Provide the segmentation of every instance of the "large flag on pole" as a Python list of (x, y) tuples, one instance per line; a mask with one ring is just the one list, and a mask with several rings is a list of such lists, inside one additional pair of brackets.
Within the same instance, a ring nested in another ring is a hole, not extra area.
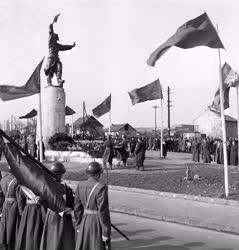
[(231, 65), (229, 65), (225, 62), (222, 68), (222, 79), (223, 83), (229, 86), (233, 87), (237, 87), (239, 84), (239, 75), (229, 66)]
[(8, 101), (12, 100), (27, 97), (36, 94), (40, 92), (40, 73), (42, 65), (44, 58), (38, 65), (34, 71), (25, 85), (19, 87), (10, 85), (0, 85), (0, 98), (4, 101)]
[(19, 119), (30, 119), (36, 116), (37, 116), (37, 111), (34, 109), (33, 109), (25, 115), (24, 116), (20, 116)]
[(148, 84), (140, 88), (134, 89), (128, 93), (132, 103), (132, 105), (150, 100), (161, 99), (163, 99), (163, 97), (161, 85), (159, 81), (159, 78), (151, 83)]
[[(230, 107), (229, 102), (229, 96), (230, 86), (229, 86), (225, 84), (223, 86), (224, 102), (224, 109), (226, 109)], [(212, 103), (211, 108), (212, 108), (218, 111), (219, 113), (220, 111), (220, 90), (218, 89), (215, 94), (214, 99)]]
[(93, 115), (97, 117), (98, 118), (105, 114), (106, 113), (108, 113), (111, 109), (111, 93), (103, 102), (92, 110)]
[(224, 47), (218, 35), (207, 14), (203, 12), (203, 14), (199, 16), (194, 19), (188, 21), (177, 29), (176, 33), (173, 35), (165, 42), (161, 45), (152, 53), (146, 63), (150, 66), (155, 66), (156, 61), (169, 49), (174, 46), (185, 49), (191, 48), (199, 46), (206, 46), (212, 48), (224, 48)]
[(64, 211), (65, 207), (65, 202), (64, 198), (65, 192), (64, 185), (57, 182), (52, 173), (42, 164), (36, 160), (30, 155), (26, 152), (0, 129), (0, 146), (3, 150), (6, 159), (11, 169), (12, 174), (13, 174), (21, 185), (25, 186), (31, 190), (35, 195), (40, 196), (40, 203), (44, 206), (56, 212), (60, 212)]

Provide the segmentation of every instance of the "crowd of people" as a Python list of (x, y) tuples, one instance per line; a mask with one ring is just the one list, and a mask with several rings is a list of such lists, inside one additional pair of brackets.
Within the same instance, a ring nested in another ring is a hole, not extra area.
[[(223, 164), (224, 162), (223, 147), (223, 143), (221, 139), (208, 138), (204, 138), (202, 139), (194, 139), (192, 142), (192, 159), (194, 162), (198, 162), (202, 161), (204, 163), (210, 163), (213, 161), (218, 164)], [(238, 163), (238, 140), (235, 138), (227, 138), (226, 144), (227, 152), (227, 159), (228, 165), (235, 165), (235, 167)]]
[(0, 182), (2, 191), (0, 206), (1, 215), (0, 224), (0, 249), (7, 250), (81, 250), (85, 249), (90, 250), (104, 250), (111, 249), (110, 237), (111, 235), (111, 224), (109, 208), (107, 186), (99, 181), (102, 172), (102, 168), (100, 164), (92, 161), (86, 169), (88, 180), (79, 182), (74, 196), (72, 189), (61, 180), (66, 170), (63, 164), (59, 162), (55, 162), (51, 167), (51, 171), (57, 182), (61, 183), (65, 191), (64, 195), (65, 207), (64, 211), (57, 212), (43, 206), (41, 202), (44, 197), (39, 197), (26, 187), (21, 185), (11, 172), (10, 166), (9, 171), (2, 177)]

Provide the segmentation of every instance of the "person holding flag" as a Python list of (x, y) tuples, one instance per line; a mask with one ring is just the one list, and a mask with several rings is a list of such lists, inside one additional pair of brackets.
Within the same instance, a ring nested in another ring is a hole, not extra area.
[(62, 178), (66, 171), (65, 166), (59, 162), (54, 162), (51, 168), (52, 173), (55, 175), (59, 183), (63, 184), (65, 191), (65, 198), (66, 206), (65, 211), (58, 213), (48, 209), (42, 236), (40, 250), (75, 250), (75, 231), (73, 225), (71, 213), (73, 209), (74, 203), (74, 198), (72, 189), (63, 182)]

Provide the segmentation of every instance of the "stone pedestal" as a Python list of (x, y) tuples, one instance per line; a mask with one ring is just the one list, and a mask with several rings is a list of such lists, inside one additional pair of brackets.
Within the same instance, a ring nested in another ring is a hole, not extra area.
[(43, 141), (46, 148), (48, 148), (48, 141), (50, 137), (59, 132), (65, 132), (65, 92), (63, 88), (53, 86), (49, 86), (42, 89), (42, 129)]

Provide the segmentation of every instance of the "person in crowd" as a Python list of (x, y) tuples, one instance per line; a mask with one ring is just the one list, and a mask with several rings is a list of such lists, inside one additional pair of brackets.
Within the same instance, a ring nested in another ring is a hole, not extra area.
[(108, 167), (106, 165), (108, 162), (111, 170), (112, 169), (112, 165), (114, 153), (114, 146), (111, 135), (109, 135), (108, 134), (107, 139), (105, 143), (105, 148), (104, 153), (102, 159), (104, 168)]
[(48, 210), (46, 216), (43, 232), (42, 234), (40, 250), (75, 250), (75, 231), (73, 225), (71, 213), (74, 207), (74, 198), (72, 189), (63, 182), (62, 183), (62, 178), (66, 171), (65, 166), (59, 162), (54, 162), (51, 168), (51, 172), (55, 175), (57, 181), (63, 185), (65, 189), (65, 193), (66, 207), (65, 211), (61, 213), (57, 213), (49, 209)]
[(19, 202), (19, 206), (21, 218), (17, 237), (16, 242), (16, 250), (39, 250), (40, 248), (41, 239), (45, 218), (46, 213), (46, 209), (40, 203), (40, 197), (35, 195), (31, 190), (24, 186), (20, 186), (18, 189), (17, 194)]
[(27, 139), (26, 135), (23, 135), (21, 139), (21, 146), (24, 150), (24, 151), (28, 152), (28, 146)]
[(167, 145), (165, 141), (165, 140), (164, 138), (162, 142), (163, 146), (163, 150), (162, 151), (164, 159), (165, 158), (167, 154)]
[(210, 146), (208, 141), (209, 140), (203, 139), (201, 145), (201, 154), (203, 163), (210, 163), (211, 161)]
[(136, 140), (133, 136), (130, 141), (130, 154), (132, 155), (134, 152), (136, 145)]
[(194, 162), (200, 162), (200, 143), (196, 137), (192, 144), (192, 156), (193, 154), (192, 159)]
[(99, 181), (102, 173), (102, 168), (100, 164), (96, 162), (91, 162), (86, 169), (86, 173), (88, 177), (88, 181), (81, 181), (78, 185), (76, 189), (75, 196), (75, 201), (74, 212), (76, 224), (77, 233), (76, 246), (75, 250), (103, 250), (110, 249), (111, 224), (109, 207), (108, 196), (108, 190), (107, 186)]
[(138, 141), (136, 145), (135, 152), (136, 169), (137, 170), (144, 170), (144, 167), (145, 153), (146, 150), (144, 144), (142, 140), (142, 137), (140, 137), (139, 136)]
[(126, 167), (128, 156), (129, 158), (129, 151), (128, 153), (127, 148), (128, 142), (127, 144), (126, 136), (124, 135), (122, 135), (122, 139), (120, 143), (115, 146), (115, 147), (117, 151), (117, 155), (118, 165), (119, 168), (122, 161), (124, 166), (125, 167)]
[(2, 209), (2, 214), (0, 224), (0, 245), (1, 245), (7, 250), (15, 250), (16, 248), (16, 240), (19, 228), (20, 219), (20, 215), (18, 207), (17, 196), (17, 189), (19, 185), (16, 179), (12, 174), (10, 168), (7, 170), (9, 171), (6, 175), (2, 177), (1, 182), (1, 189), (3, 194), (5, 198)]
[(238, 145), (236, 140), (234, 139), (233, 138), (231, 146), (230, 159), (230, 164), (236, 166), (238, 163)]

